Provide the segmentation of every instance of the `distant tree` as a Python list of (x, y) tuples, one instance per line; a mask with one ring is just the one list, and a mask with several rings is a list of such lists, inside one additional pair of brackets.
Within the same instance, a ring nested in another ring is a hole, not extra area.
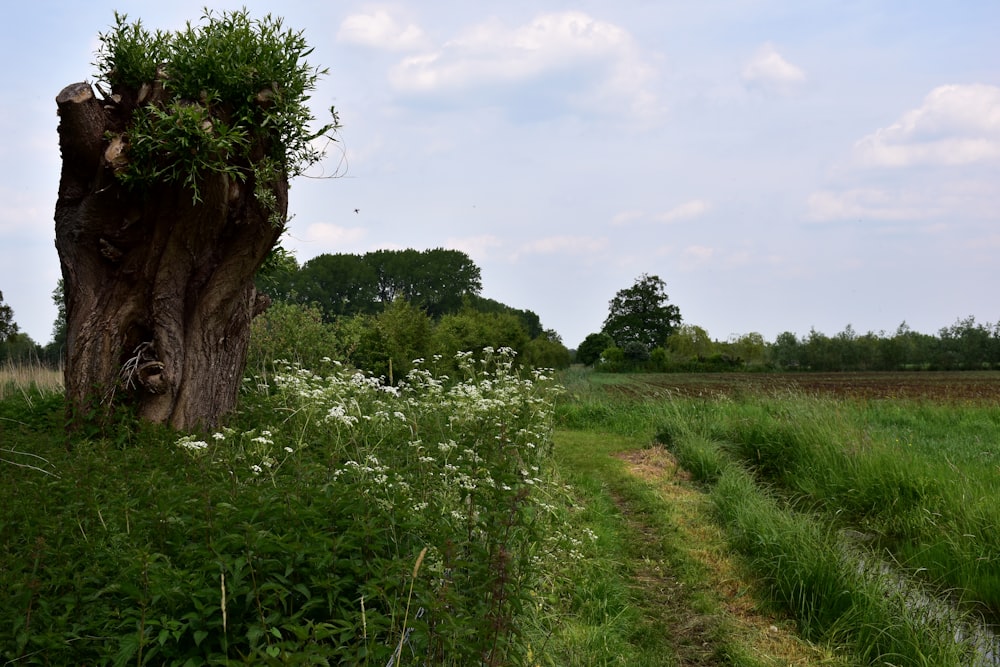
[(510, 313), (482, 313), (469, 309), (465, 309), (459, 313), (446, 315), (440, 319), (435, 329), (433, 339), (433, 351), (448, 357), (459, 351), (470, 351), (478, 356), (485, 347), (508, 347), (522, 355), (529, 338), (518, 318)]
[(44, 348), (43, 356), (47, 362), (57, 364), (61, 361), (65, 352), (67, 333), (66, 311), (63, 279), (59, 278), (51, 296), (53, 302), (57, 309), (57, 314), (53, 323), (51, 340)]
[(378, 284), (376, 272), (363, 256), (352, 254), (322, 254), (306, 262), (291, 281), (291, 291), (295, 300), (302, 303), (314, 303), (322, 310), (325, 321), (331, 322), (338, 317), (378, 312)]
[(578, 347), (576, 353), (576, 362), (584, 365), (591, 366), (595, 364), (601, 357), (602, 353), (607, 349), (615, 345), (614, 339), (606, 333), (602, 332), (596, 332), (588, 335)]
[(0, 293), (0, 343), (6, 342), (8, 337), (18, 332), (18, 327), (13, 318), (14, 317), (13, 310), (10, 306), (4, 303), (2, 291)]
[(622, 348), (625, 359), (631, 364), (637, 367), (650, 359), (650, 350), (645, 344), (638, 341), (628, 341)]
[(655, 275), (642, 274), (632, 287), (620, 290), (609, 304), (609, 314), (603, 325), (603, 331), (613, 338), (617, 346), (622, 347), (628, 342), (641, 343), (648, 351), (664, 343), (681, 323), (680, 309), (668, 302), (665, 282)]
[(537, 338), (547, 333), (542, 326), (539, 316), (532, 311), (514, 308), (496, 300), (474, 295), (465, 298), (464, 302), (465, 306), (479, 312), (488, 313), (503, 313), (512, 314), (520, 320), (530, 338)]
[(336, 342), (332, 327), (323, 322), (322, 312), (316, 306), (277, 301), (264, 313), (252, 321), (247, 367), (249, 372), (265, 376), (274, 370), (278, 360), (297, 363), (307, 368), (322, 369), (321, 359), (336, 356)]
[(397, 299), (373, 319), (383, 346), (383, 358), (378, 360), (378, 364), (370, 369), (374, 374), (391, 378), (393, 382), (404, 377), (413, 367), (413, 362), (417, 359), (426, 359), (431, 353), (433, 322), (428, 314), (422, 309), (403, 299)]
[(6, 337), (0, 344), (0, 361), (25, 361), (29, 360), (34, 361), (38, 360), (42, 351), (40, 346), (35, 343), (28, 334), (21, 332), (15, 332)]
[(545, 330), (542, 335), (533, 338), (526, 344), (523, 361), (525, 365), (537, 368), (548, 368), (561, 369), (569, 367), (571, 360), (571, 353), (563, 344), (560, 336), (554, 330)]
[(958, 320), (952, 326), (942, 328), (939, 333), (942, 350), (940, 358), (944, 359), (944, 365), (949, 368), (966, 369), (989, 368), (1000, 360), (993, 357), (991, 341), (993, 337), (989, 325), (979, 324), (972, 315)]
[(666, 348), (674, 355), (684, 361), (700, 358), (707, 358), (715, 352), (715, 343), (704, 328), (690, 324), (680, 324), (666, 340)]
[(769, 349), (770, 358), (772, 363), (780, 368), (796, 368), (802, 363), (800, 345), (798, 338), (791, 332), (786, 331), (779, 334)]
[(767, 346), (765, 339), (760, 333), (755, 332), (751, 332), (746, 334), (735, 336), (728, 342), (729, 353), (732, 358), (740, 360), (743, 364), (751, 366), (758, 366), (764, 364)]
[(482, 288), (480, 270), (466, 253), (456, 250), (436, 248), (424, 251), (409, 249), (400, 251), (381, 250), (366, 254), (364, 259), (376, 274), (378, 298), (386, 307), (400, 297), (425, 311), (435, 320), (448, 313), (455, 313), (462, 309), (465, 297), (478, 295)]

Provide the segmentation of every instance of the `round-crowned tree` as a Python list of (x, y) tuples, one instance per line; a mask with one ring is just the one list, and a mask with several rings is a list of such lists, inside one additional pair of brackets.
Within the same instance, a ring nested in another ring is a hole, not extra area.
[(648, 351), (663, 344), (681, 323), (681, 315), (678, 307), (669, 303), (665, 282), (656, 275), (641, 274), (632, 287), (620, 290), (609, 304), (609, 314), (604, 323), (602, 331), (610, 336), (618, 346), (624, 347), (629, 343), (638, 343)]
[(614, 339), (609, 335), (603, 332), (596, 332), (588, 335), (579, 346), (576, 352), (576, 362), (592, 367), (600, 358), (602, 353), (607, 349), (615, 345)]
[(134, 407), (141, 418), (183, 429), (211, 426), (234, 407), (246, 359), (251, 318), (265, 308), (267, 299), (256, 292), (253, 278), (286, 227), (288, 182), (323, 157), (316, 143), (337, 129), (337, 117), (316, 132), (306, 102), (322, 71), (304, 61), (310, 52), (302, 33), (286, 29), (279, 18), (251, 19), (246, 10), (216, 14), (206, 10), (200, 21), (176, 32), (153, 32), (117, 13), (111, 30), (99, 35), (96, 84), (72, 83), (57, 95), (62, 168), (55, 214), (56, 243), (64, 279), (66, 318), (65, 394), (76, 424), (87, 415), (106, 416), (123, 404)]

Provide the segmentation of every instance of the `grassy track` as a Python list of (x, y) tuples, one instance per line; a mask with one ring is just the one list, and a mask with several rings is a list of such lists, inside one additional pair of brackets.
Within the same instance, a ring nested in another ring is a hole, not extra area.
[(798, 665), (841, 664), (832, 655), (797, 638), (791, 623), (758, 607), (736, 565), (726, 555), (723, 535), (711, 522), (707, 497), (696, 489), (663, 448), (646, 448), (648, 439), (587, 431), (564, 430), (556, 433), (556, 456), (558, 465), (576, 491), (583, 509), (579, 519), (598, 535), (598, 553), (578, 574), (578, 583), (570, 609), (574, 610), (545, 652), (556, 665)]
[[(746, 586), (795, 618), (800, 632), (857, 664), (930, 665), (994, 664), (995, 648), (977, 649), (955, 642), (955, 627), (963, 637), (992, 643), (996, 639), (978, 630), (966, 611), (977, 608), (992, 618), (996, 607), (996, 489), (999, 374), (922, 374), (784, 378), (748, 376), (566, 376), (571, 398), (560, 405), (560, 425), (583, 431), (610, 430), (637, 449), (654, 437), (668, 446), (711, 499), (711, 507), (694, 520), (703, 529), (685, 535), (680, 546), (695, 556), (698, 533), (713, 522), (725, 530), (724, 552), (736, 554), (755, 584)], [(592, 476), (599, 476), (613, 495), (619, 473), (591, 463)], [(676, 517), (681, 505), (674, 499), (658, 512)], [(569, 469), (581, 454), (577, 452), (565, 462)], [(747, 648), (745, 640), (729, 635), (733, 642)], [(621, 509), (627, 517), (634, 509), (626, 504)], [(801, 664), (817, 664), (815, 656)]]

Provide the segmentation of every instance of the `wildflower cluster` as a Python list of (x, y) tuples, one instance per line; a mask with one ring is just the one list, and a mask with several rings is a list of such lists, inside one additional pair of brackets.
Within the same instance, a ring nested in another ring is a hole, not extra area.
[[(358, 612), (366, 652), (377, 652), (403, 643), (420, 664), (438, 664), (437, 656), (464, 656), (476, 663), (487, 658), (518, 661), (518, 614), (542, 583), (568, 559), (581, 558), (581, 538), (570, 528), (565, 513), (566, 490), (551, 480), (553, 401), (560, 388), (542, 371), (520, 373), (511, 350), (486, 348), (478, 358), (463, 352), (456, 358), (457, 378), (433, 373), (421, 359), (396, 387), (328, 360), (325, 373), (281, 363), (268, 386), (258, 383), (259, 398), (269, 406), (273, 425), (267, 430), (221, 431), (211, 446), (188, 436), (176, 444), (203, 457), (199, 442), (219, 453), (215, 458), (241, 470), (244, 481), (267, 478), (279, 488), (307, 476), (317, 499), (339, 503), (338, 530), (356, 534), (359, 551), (352, 562), (366, 563), (353, 596), (337, 605)], [(399, 626), (401, 607), (406, 604), (411, 583), (414, 607), (406, 629)], [(414, 555), (426, 550), (419, 578), (408, 573)], [(222, 454), (228, 446), (237, 452), (227, 460)]]

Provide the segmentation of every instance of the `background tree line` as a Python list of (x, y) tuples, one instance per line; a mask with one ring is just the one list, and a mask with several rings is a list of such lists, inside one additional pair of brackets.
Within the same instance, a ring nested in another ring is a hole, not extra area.
[[(1000, 324), (979, 323), (971, 315), (931, 335), (913, 331), (904, 321), (894, 332), (858, 333), (851, 325), (831, 336), (813, 329), (802, 337), (786, 330), (769, 343), (756, 331), (715, 341), (701, 326), (682, 323), (679, 309), (669, 303), (663, 280), (643, 274), (632, 287), (620, 291), (609, 304), (609, 314), (601, 331), (588, 335), (575, 351), (567, 350), (557, 332), (543, 328), (538, 315), (481, 296), (480, 269), (461, 251), (438, 249), (420, 251), (412, 250), (383, 250), (361, 255), (321, 255), (299, 266), (294, 257), (278, 250), (258, 277), (258, 288), (273, 298), (272, 308), (254, 321), (251, 362), (260, 365), (280, 355), (310, 365), (325, 356), (388, 376), (390, 361), (396, 378), (407, 371), (413, 358), (452, 357), (455, 352), (505, 346), (516, 350), (524, 364), (561, 369), (573, 361), (611, 371), (693, 372), (747, 370), (822, 371), (977, 370), (1000, 369)], [(13, 312), (0, 295), (0, 362), (26, 360), (58, 364), (66, 338), (61, 285), (52, 294), (59, 311), (51, 342), (42, 347), (18, 329)]]
[(590, 334), (576, 352), (576, 361), (611, 371), (692, 372), (717, 371), (811, 371), (820, 372), (928, 370), (1000, 370), (1000, 324), (979, 323), (972, 317), (966, 317), (932, 335), (914, 331), (904, 322), (891, 334), (882, 331), (860, 334), (850, 325), (832, 337), (814, 329), (804, 336), (785, 331), (769, 343), (757, 332), (733, 336), (726, 340), (713, 340), (705, 329), (696, 325), (682, 324), (660, 344), (650, 349), (638, 348), (633, 344), (616, 345), (614, 339), (604, 332)]
[(730, 337), (727, 341), (713, 340), (702, 327), (683, 323), (679, 309), (669, 303), (665, 284), (659, 277), (642, 274), (632, 287), (620, 290), (609, 303), (609, 313), (600, 331), (590, 334), (576, 349), (575, 361), (609, 371), (689, 372), (747, 370), (854, 371), (940, 370), (979, 370), (1000, 369), (1000, 324), (978, 323), (970, 316), (940, 330), (936, 336), (914, 332), (904, 321), (892, 334), (868, 332), (860, 335), (850, 325), (832, 337), (813, 329), (802, 338), (786, 330), (769, 343), (757, 332)]

